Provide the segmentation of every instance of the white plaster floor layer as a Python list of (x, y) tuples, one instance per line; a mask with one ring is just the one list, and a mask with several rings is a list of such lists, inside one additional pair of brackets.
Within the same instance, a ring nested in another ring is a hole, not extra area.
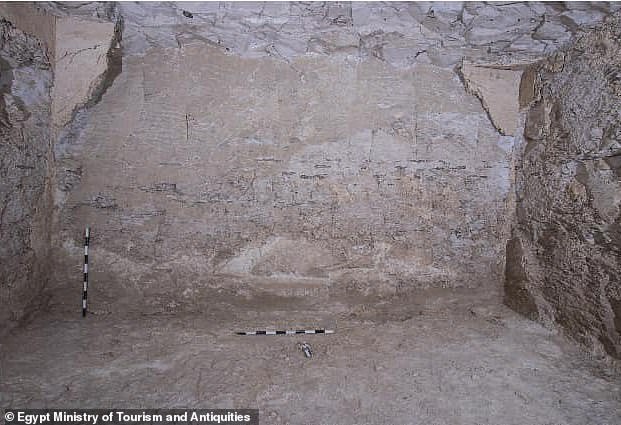
[[(215, 297), (209, 309), (195, 313), (114, 316), (110, 314), (92, 314), (82, 320), (78, 306), (74, 314), (58, 311), (40, 315), (1, 341), (0, 406), (17, 408), (159, 408), (182, 407), (209, 408), (260, 408), (261, 424), (401, 424), (479, 424), (502, 425), (584, 424), (611, 425), (621, 424), (621, 375), (608, 364), (586, 356), (561, 336), (519, 316), (500, 304), (498, 297), (457, 291), (422, 292), (388, 299), (289, 299), (266, 296), (232, 302), (225, 297)], [(234, 331), (261, 329), (271, 324), (270, 328), (335, 327), (335, 335), (263, 336), (236, 336)], [(307, 360), (297, 345), (303, 341), (310, 343), (315, 356)]]

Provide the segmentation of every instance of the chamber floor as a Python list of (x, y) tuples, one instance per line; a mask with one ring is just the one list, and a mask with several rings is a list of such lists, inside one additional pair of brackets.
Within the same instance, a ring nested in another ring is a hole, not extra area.
[[(261, 423), (270, 424), (611, 424), (621, 424), (621, 376), (602, 361), (587, 357), (563, 337), (513, 313), (493, 297), (486, 299), (457, 290), (372, 300), (306, 301), (268, 297), (244, 300), (229, 304), (215, 300), (212, 308), (201, 311), (170, 314), (91, 314), (85, 319), (67, 312), (40, 314), (29, 324), (14, 330), (1, 344), (0, 404), (13, 407), (96, 408), (156, 408), (179, 407), (212, 408), (260, 408)], [(332, 327), (336, 332), (330, 335), (260, 336), (236, 336), (235, 331), (294, 328)], [(298, 346), (300, 342), (309, 342), (314, 356), (308, 360)]]

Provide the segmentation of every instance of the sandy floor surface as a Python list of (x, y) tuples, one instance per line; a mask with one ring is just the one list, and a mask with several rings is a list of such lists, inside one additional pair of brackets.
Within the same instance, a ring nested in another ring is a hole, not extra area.
[[(215, 297), (211, 307), (200, 312), (139, 315), (89, 314), (87, 318), (65, 312), (47, 312), (0, 342), (0, 405), (5, 407), (94, 408), (259, 408), (261, 424), (461, 424), (504, 424), (537, 425), (550, 424), (621, 424), (621, 375), (602, 362), (587, 357), (560, 336), (521, 317), (500, 304), (496, 298), (451, 291), (434, 294), (429, 292), (387, 299), (291, 299), (268, 296), (230, 302), (226, 296)], [(236, 336), (235, 330), (312, 328), (316, 327), (334, 328), (334, 335), (258, 336)], [(298, 346), (300, 342), (310, 343), (314, 356), (308, 360)]]

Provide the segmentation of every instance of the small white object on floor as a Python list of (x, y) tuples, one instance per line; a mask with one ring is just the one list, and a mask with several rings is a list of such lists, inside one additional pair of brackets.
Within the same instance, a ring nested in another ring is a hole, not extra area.
[(311, 348), (309, 344), (305, 342), (304, 342), (300, 344), (299, 345), (300, 349), (304, 352), (305, 357), (310, 358), (312, 358), (312, 353)]

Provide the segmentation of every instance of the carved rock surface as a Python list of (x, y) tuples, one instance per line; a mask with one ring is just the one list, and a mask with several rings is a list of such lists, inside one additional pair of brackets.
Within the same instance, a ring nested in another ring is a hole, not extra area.
[[(471, 3), (120, 3), (114, 11), (100, 2), (69, 5), (56, 3), (46, 6), (57, 15), (96, 19), (120, 16), (123, 22), (123, 71), (96, 106), (78, 114), (57, 140), (57, 244), (56, 293), (66, 290), (72, 263), (80, 251), (83, 225), (93, 225), (92, 274), (107, 283), (92, 287), (106, 309), (144, 308), (141, 299), (159, 309), (167, 302), (192, 304), (214, 288), (241, 291), (272, 291), (282, 294), (329, 291), (383, 294), (429, 287), (460, 287), (498, 289), (503, 275), (512, 204), (513, 137), (499, 134), (477, 98), (467, 92), (454, 68), (465, 60), (478, 70), (493, 63), (502, 86), (487, 86), (479, 79), (485, 104), (501, 132), (511, 134), (516, 127), (520, 69), (560, 47), (575, 31), (593, 26), (619, 7), (608, 3), (576, 9), (568, 6), (537, 3), (499, 4)], [(498, 111), (500, 93), (506, 85), (508, 110)]]
[[(126, 59), (123, 72), (91, 112), (78, 138), (64, 141), (59, 161), (76, 160), (83, 171), (79, 183), (65, 191), (61, 215), (62, 264), (69, 264), (80, 249), (82, 227), (92, 225), (93, 288), (98, 274), (107, 281), (101, 290), (109, 294), (134, 290), (154, 303), (172, 299), (190, 303), (207, 288), (234, 288), (238, 285), (261, 291), (359, 291), (365, 293), (390, 293), (413, 288), (451, 286), (477, 287), (494, 285), (502, 276), (504, 241), (508, 230), (506, 197), (510, 188), (509, 161), (511, 141), (496, 132), (477, 98), (467, 93), (455, 72), (423, 63), (412, 72), (396, 70), (375, 57), (360, 63), (320, 56), (285, 61), (227, 55), (212, 46), (199, 45), (170, 49), (153, 49), (145, 56)], [(60, 274), (60, 283), (70, 277)]]

